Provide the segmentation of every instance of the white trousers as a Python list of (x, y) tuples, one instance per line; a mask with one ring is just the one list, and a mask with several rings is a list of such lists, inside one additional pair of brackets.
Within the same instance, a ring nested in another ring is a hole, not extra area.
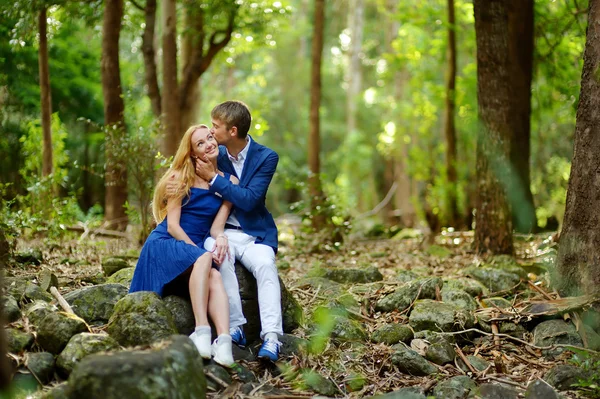
[[(261, 325), (261, 339), (268, 333), (283, 334), (282, 325), (281, 294), (279, 280), (275, 260), (275, 254), (273, 248), (263, 244), (255, 244), (255, 237), (249, 235), (240, 230), (226, 229), (224, 233), (228, 236), (230, 254), (220, 266), (222, 280), (229, 299), (230, 317), (230, 328), (244, 325), (247, 321), (243, 314), (238, 282), (235, 272), (235, 260), (239, 261), (248, 270), (253, 274), (257, 281), (259, 310)], [(211, 251), (216, 240), (209, 236), (204, 243), (205, 249)]]

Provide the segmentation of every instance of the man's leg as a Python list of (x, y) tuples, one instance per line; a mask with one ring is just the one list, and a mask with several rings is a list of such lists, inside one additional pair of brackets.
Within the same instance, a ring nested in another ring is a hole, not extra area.
[(260, 335), (263, 340), (267, 333), (283, 334), (282, 326), (281, 293), (278, 275), (275, 263), (275, 254), (273, 249), (267, 245), (251, 243), (246, 246), (239, 261), (253, 274), (257, 281), (259, 308), (262, 330)]
[[(219, 268), (224, 287), (228, 297), (230, 318), (230, 328), (233, 328), (241, 326), (247, 322), (247, 321), (243, 314), (238, 282), (235, 272), (235, 258), (236, 250), (235, 241), (229, 240), (229, 253)], [(208, 237), (205, 241), (204, 246), (207, 251), (212, 251), (215, 241), (212, 237)]]

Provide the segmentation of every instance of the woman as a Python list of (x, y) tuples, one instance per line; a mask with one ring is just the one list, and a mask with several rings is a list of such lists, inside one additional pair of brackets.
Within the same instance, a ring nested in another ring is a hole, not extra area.
[[(191, 126), (183, 137), (170, 169), (162, 177), (156, 187), (153, 200), (153, 214), (158, 224), (143, 246), (131, 283), (130, 292), (143, 291), (153, 291), (162, 296), (165, 285), (190, 270), (189, 281), (189, 291), (196, 324), (195, 330), (190, 336), (203, 358), (211, 358), (211, 352), (216, 362), (227, 367), (233, 364), (231, 337), (229, 333), (229, 311), (228, 298), (218, 270), (211, 268), (213, 260), (219, 265), (228, 252), (228, 242), (223, 230), (232, 205), (209, 191), (208, 182), (195, 175), (195, 159), (200, 157), (216, 164), (218, 153), (218, 144), (206, 125)], [(213, 253), (203, 250), (203, 242), (209, 233), (216, 241)], [(167, 182), (172, 179), (181, 183), (181, 188), (172, 195), (168, 195), (166, 189)], [(208, 312), (217, 330), (218, 336), (211, 348), (211, 329), (208, 322)], [(228, 174), (223, 176), (237, 184), (237, 178)]]

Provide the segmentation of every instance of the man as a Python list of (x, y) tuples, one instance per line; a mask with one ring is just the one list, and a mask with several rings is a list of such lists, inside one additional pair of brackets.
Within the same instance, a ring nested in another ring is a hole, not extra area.
[[(229, 240), (231, 256), (222, 263), (220, 270), (230, 304), (230, 333), (234, 342), (242, 347), (247, 343), (242, 327), (245, 323), (234, 265), (236, 259), (253, 274), (257, 281), (259, 306), (261, 325), (261, 336), (263, 343), (258, 353), (258, 357), (272, 361), (278, 360), (280, 346), (278, 335), (283, 334), (280, 287), (275, 261), (278, 242), (276, 225), (265, 205), (266, 194), (278, 164), (278, 156), (274, 151), (255, 142), (248, 134), (251, 124), (251, 115), (247, 106), (239, 101), (227, 101), (216, 106), (211, 112), (212, 132), (221, 146), (217, 162), (219, 170), (238, 176), (239, 185), (235, 185), (218, 174), (210, 162), (200, 161), (196, 163), (196, 173), (209, 182), (211, 191), (217, 193), (235, 205), (225, 226), (225, 233)], [(205, 248), (212, 251), (215, 241), (209, 237), (205, 242)]]

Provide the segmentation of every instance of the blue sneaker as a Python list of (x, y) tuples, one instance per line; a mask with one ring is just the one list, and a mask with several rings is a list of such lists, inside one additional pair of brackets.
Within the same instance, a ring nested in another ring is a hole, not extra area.
[(258, 358), (268, 360), (272, 362), (276, 362), (279, 358), (280, 342), (274, 339), (265, 339), (265, 340), (259, 350), (258, 354)]
[(230, 328), (230, 333), (232, 340), (232, 342), (240, 347), (245, 347), (247, 342), (245, 334), (242, 328), (243, 327), (238, 326), (236, 327)]

